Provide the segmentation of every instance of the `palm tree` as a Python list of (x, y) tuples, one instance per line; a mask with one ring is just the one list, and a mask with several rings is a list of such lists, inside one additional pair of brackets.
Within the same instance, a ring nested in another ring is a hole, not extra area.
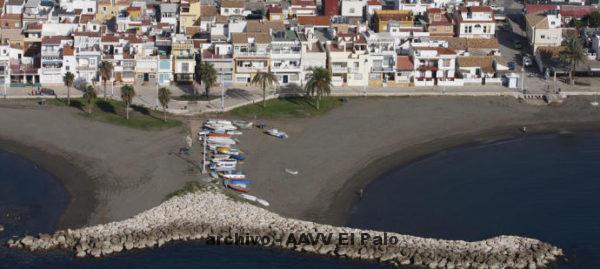
[(262, 88), (263, 96), (263, 107), (266, 107), (266, 87), (271, 86), (278, 83), (278, 80), (276, 75), (269, 71), (270, 72), (257, 72), (253, 78), (251, 82), (252, 85), (260, 86)]
[(170, 102), (171, 93), (169, 89), (164, 87), (163, 87), (158, 90), (158, 98), (160, 103), (163, 108), (164, 114), (164, 119), (165, 123), (167, 121), (166, 117), (167, 115), (166, 110), (168, 106), (169, 100)]
[(305, 90), (309, 96), (316, 96), (316, 107), (318, 111), (319, 105), (323, 95), (330, 95), (332, 87), (332, 75), (330, 71), (323, 67), (311, 68), (312, 72), (308, 77), (309, 80), (305, 86)]
[(88, 107), (88, 113), (91, 114), (92, 112), (92, 105), (97, 97), (97, 95), (94, 86), (90, 85), (88, 85), (85, 89), (84, 91), (83, 98), (85, 101)]
[(106, 85), (107, 81), (111, 79), (113, 70), (113, 64), (107, 61), (102, 61), (100, 65), (99, 66), (99, 70), (101, 78), (103, 82), (104, 92), (104, 99), (108, 98), (107, 97), (107, 92)]
[(566, 41), (566, 45), (564, 49), (561, 53), (560, 57), (563, 62), (570, 65), (569, 78), (571, 85), (574, 85), (574, 73), (577, 65), (582, 62), (586, 59), (585, 51), (579, 39), (577, 38), (570, 38)]
[(132, 101), (136, 94), (134, 88), (130, 85), (125, 85), (121, 87), (121, 97), (124, 102), (125, 102), (126, 106), (126, 118), (129, 119), (129, 108), (132, 102)]
[(73, 85), (74, 81), (74, 74), (70, 72), (68, 72), (64, 75), (63, 80), (64, 84), (67, 88), (67, 104), (70, 105), (70, 89)]
[(200, 77), (202, 82), (205, 86), (205, 94), (207, 98), (209, 95), (210, 88), (216, 83), (217, 79), (217, 73), (212, 64), (206, 62), (202, 62), (200, 68)]

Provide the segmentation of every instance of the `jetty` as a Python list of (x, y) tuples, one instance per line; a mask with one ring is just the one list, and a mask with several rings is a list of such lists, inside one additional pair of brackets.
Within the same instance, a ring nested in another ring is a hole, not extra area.
[(77, 257), (93, 256), (98, 257), (115, 254), (126, 250), (159, 247), (169, 242), (179, 240), (206, 240), (207, 244), (229, 244), (256, 245), (260, 247), (274, 247), (296, 251), (345, 258), (379, 262), (397, 265), (410, 265), (434, 268), (543, 268), (562, 254), (562, 250), (549, 244), (535, 239), (513, 236), (500, 236), (481, 241), (471, 242), (455, 240), (441, 240), (404, 235), (395, 233), (340, 227), (287, 218), (264, 209), (255, 204), (242, 201), (228, 195), (216, 187), (211, 187), (206, 190), (174, 197), (155, 207), (126, 220), (77, 229), (60, 230), (52, 234), (43, 234), (15, 239), (10, 239), (6, 244), (12, 248), (18, 248), (34, 251), (45, 251), (53, 249), (64, 249), (73, 251)]

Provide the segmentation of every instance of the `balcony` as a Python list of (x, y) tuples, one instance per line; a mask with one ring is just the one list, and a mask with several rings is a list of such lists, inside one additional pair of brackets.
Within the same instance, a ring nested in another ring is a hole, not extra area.
[(42, 68), (42, 74), (58, 74), (62, 73), (62, 68), (48, 67), (49, 68), (46, 67)]
[(265, 50), (267, 51), (259, 51), (261, 52), (253, 51), (236, 51), (234, 55), (237, 56), (248, 56), (259, 57), (263, 57), (268, 58), (270, 54), (270, 50)]
[(180, 60), (192, 60), (194, 59), (194, 55), (178, 55), (174, 57), (175, 59)]
[(346, 66), (338, 66), (334, 65), (333, 67), (332, 65), (332, 72), (335, 73), (347, 73), (348, 71), (348, 67)]
[(279, 66), (273, 66), (272, 69), (273, 71), (286, 72), (300, 72), (301, 70), (301, 68), (298, 64), (297, 66), (291, 65), (281, 65)]
[(395, 69), (392, 67), (383, 67), (379, 66), (381, 67), (372, 67), (372, 72), (382, 73), (386, 73), (395, 72)]
[(266, 66), (258, 67), (250, 66), (246, 67), (242, 66), (237, 66), (236, 71), (238, 72), (245, 73), (262, 72), (266, 72), (268, 71), (268, 67)]

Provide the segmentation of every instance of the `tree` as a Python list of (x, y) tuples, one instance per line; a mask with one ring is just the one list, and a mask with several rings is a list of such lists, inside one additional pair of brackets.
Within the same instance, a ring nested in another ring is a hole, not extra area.
[(257, 72), (253, 78), (251, 82), (252, 85), (259, 86), (262, 88), (263, 96), (263, 107), (266, 107), (266, 88), (273, 85), (278, 83), (278, 80), (276, 75), (269, 71), (270, 72)]
[(582, 45), (580, 40), (576, 37), (572, 37), (566, 41), (566, 45), (563, 51), (561, 52), (560, 57), (563, 62), (570, 65), (569, 79), (572, 86), (574, 84), (574, 73), (577, 65), (582, 62), (586, 59), (585, 51)]
[(124, 102), (125, 102), (126, 108), (126, 118), (129, 119), (129, 108), (136, 94), (134, 88), (130, 85), (125, 85), (121, 87), (121, 97)]
[(321, 67), (311, 68), (312, 73), (308, 77), (308, 83), (304, 86), (308, 96), (316, 96), (316, 107), (318, 111), (320, 105), (321, 97), (324, 95), (330, 95), (332, 87), (332, 75), (330, 71), (325, 68)]
[(167, 120), (166, 115), (167, 117), (166, 109), (168, 108), (168, 104), (170, 100), (171, 94), (170, 90), (168, 88), (162, 87), (158, 90), (158, 98), (160, 103), (163, 108), (164, 114), (164, 119), (165, 123)]
[(92, 105), (97, 97), (97, 95), (94, 86), (90, 85), (88, 85), (85, 90), (83, 96), (83, 98), (86, 103), (88, 107), (88, 113), (91, 114), (92, 112)]
[(594, 27), (595, 28), (600, 27), (600, 12), (597, 11), (590, 14), (588, 18), (588, 22), (590, 27)]
[(107, 61), (102, 61), (100, 65), (99, 66), (99, 70), (101, 78), (103, 83), (104, 91), (104, 99), (108, 98), (107, 97), (107, 92), (106, 85), (107, 81), (111, 79), (113, 70), (113, 64)]
[(64, 75), (63, 80), (64, 84), (67, 88), (67, 104), (70, 105), (70, 89), (73, 85), (74, 81), (75, 78), (73, 73), (69, 72), (68, 72)]
[(205, 85), (205, 94), (207, 98), (209, 95), (210, 88), (216, 83), (217, 79), (217, 73), (212, 64), (206, 62), (202, 62), (200, 68), (200, 75), (202, 83)]

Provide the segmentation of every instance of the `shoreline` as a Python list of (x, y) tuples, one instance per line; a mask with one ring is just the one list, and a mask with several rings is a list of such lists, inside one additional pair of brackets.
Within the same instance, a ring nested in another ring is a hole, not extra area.
[(429, 141), (408, 147), (397, 149), (393, 153), (373, 158), (367, 162), (367, 166), (361, 169), (348, 179), (333, 198), (330, 207), (325, 211), (328, 216), (328, 222), (333, 225), (343, 225), (347, 226), (350, 224), (351, 210), (361, 200), (358, 193), (362, 188), (363, 192), (372, 183), (388, 173), (442, 152), (455, 148), (486, 144), (491, 144), (507, 140), (511, 140), (533, 135), (558, 134), (570, 133), (574, 134), (600, 131), (600, 122), (555, 123), (541, 123), (526, 125), (528, 130), (526, 134), (519, 130), (520, 126), (498, 127), (475, 133), (463, 133)]
[(41, 169), (53, 176), (65, 190), (68, 195), (68, 204), (61, 214), (60, 218), (57, 223), (57, 229), (61, 229), (82, 227), (88, 224), (89, 217), (99, 204), (95, 196), (96, 181), (82, 169), (59, 154), (54, 154), (37, 147), (24, 144), (20, 142), (0, 137), (0, 150), (2, 150), (26, 159), (34, 163)]

